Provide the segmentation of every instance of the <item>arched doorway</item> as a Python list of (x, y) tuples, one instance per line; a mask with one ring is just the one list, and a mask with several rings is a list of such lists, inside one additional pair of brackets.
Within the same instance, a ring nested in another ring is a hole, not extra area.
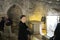
[[(19, 6), (16, 5), (11, 6), (8, 11), (7, 14), (9, 18), (11, 18), (12, 20), (17, 22), (19, 20), (19, 18), (22, 13), (21, 8)], [(16, 20), (17, 20), (17, 21)]]
[(22, 15), (22, 12), (20, 7), (16, 5), (12, 5), (7, 12), (8, 17), (11, 19), (12, 19), (13, 23), (12, 28), (12, 32), (14, 33), (18, 33), (18, 26), (20, 15)]

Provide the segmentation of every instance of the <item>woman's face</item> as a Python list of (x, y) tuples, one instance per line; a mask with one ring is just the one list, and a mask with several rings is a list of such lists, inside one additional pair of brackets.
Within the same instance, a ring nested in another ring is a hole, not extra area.
[(24, 23), (26, 22), (26, 17), (22, 17), (21, 21)]

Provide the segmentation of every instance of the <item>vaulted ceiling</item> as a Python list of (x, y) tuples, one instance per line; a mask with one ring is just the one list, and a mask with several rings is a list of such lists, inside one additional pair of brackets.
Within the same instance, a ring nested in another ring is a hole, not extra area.
[(60, 12), (60, 0), (29, 0), (32, 1), (39, 2), (44, 3), (44, 4), (49, 6), (56, 10), (56, 11)]

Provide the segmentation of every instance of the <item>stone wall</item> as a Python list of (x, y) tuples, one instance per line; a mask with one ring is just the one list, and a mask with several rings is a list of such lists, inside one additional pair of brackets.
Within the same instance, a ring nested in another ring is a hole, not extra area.
[[(36, 7), (37, 7), (37, 5), (41, 5), (39, 7), (41, 6), (44, 7), (44, 10), (46, 8), (46, 10), (47, 10), (51, 7), (53, 8), (54, 7), (54, 8), (58, 8), (56, 7), (57, 4), (55, 5), (53, 4), (53, 5), (51, 5), (51, 1), (44, 0), (42, 1), (42, 0), (0, 0), (0, 17), (2, 17), (2, 16), (7, 16), (9, 14), (10, 15), (11, 13), (10, 12), (12, 12), (13, 13), (13, 11), (8, 12), (8, 10), (10, 10), (12, 6), (15, 5), (17, 6), (16, 9), (19, 9), (19, 10), (14, 10), (16, 12), (14, 16), (16, 18), (17, 16), (16, 14), (18, 13), (19, 17), (21, 14), (25, 14), (27, 17), (29, 17), (29, 15), (33, 15), (33, 13)], [(13, 35), (11, 38), (13, 37), (13, 38), (16, 38), (17, 39), (17, 37), (15, 37), (15, 34), (12, 34)], [(55, 3), (55, 1), (52, 1), (53, 3)], [(18, 13), (18, 11), (21, 11)], [(45, 14), (47, 11), (45, 11)], [(19, 8), (17, 8), (18, 6)], [(15, 32), (17, 32), (16, 30)], [(17, 27), (16, 25), (14, 27), (16, 26)], [(54, 5), (54, 6), (53, 5)], [(55, 7), (54, 7), (55, 6)], [(16, 11), (17, 11), (17, 12)], [(11, 15), (12, 16), (12, 15)], [(15, 28), (16, 29), (16, 28)], [(13, 36), (14, 36), (14, 37)], [(13, 40), (13, 39), (12, 39)], [(14, 40), (15, 40), (15, 39)]]
[[(31, 13), (34, 9), (35, 5), (39, 3), (42, 4), (44, 3), (44, 5), (49, 6), (49, 4), (51, 8), (52, 7), (55, 8), (59, 8), (59, 3), (60, 5), (59, 1), (60, 2), (59, 0), (52, 0), (54, 1), (50, 0), (0, 0), (0, 14), (3, 14), (1, 15), (5, 14), (4, 15), (7, 14), (8, 9), (13, 5), (15, 4), (19, 6), (21, 9), (23, 14)], [(52, 3), (52, 2), (53, 2), (54, 3)], [(51, 4), (53, 5), (51, 5), (50, 4)]]

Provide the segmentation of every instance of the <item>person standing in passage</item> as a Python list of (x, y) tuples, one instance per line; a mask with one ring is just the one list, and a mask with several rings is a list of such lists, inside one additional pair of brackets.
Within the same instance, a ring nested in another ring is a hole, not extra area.
[(0, 40), (4, 39), (2, 38), (2, 34), (4, 31), (4, 30), (5, 18), (3, 17), (1, 17), (0, 24)]
[(5, 18), (3, 16), (0, 22), (0, 31), (4, 32), (4, 30)]
[(5, 29), (5, 33), (8, 33), (8, 35), (11, 35), (12, 31), (11, 30), (11, 26), (13, 23), (13, 22), (10, 18), (6, 17), (6, 18), (5, 22), (6, 20), (5, 25), (6, 23)]
[(28, 40), (28, 36), (30, 33), (29, 29), (28, 31), (28, 26), (24, 23), (26, 23), (26, 16), (24, 15), (23, 14), (20, 18), (19, 28), (18, 39), (19, 40)]

